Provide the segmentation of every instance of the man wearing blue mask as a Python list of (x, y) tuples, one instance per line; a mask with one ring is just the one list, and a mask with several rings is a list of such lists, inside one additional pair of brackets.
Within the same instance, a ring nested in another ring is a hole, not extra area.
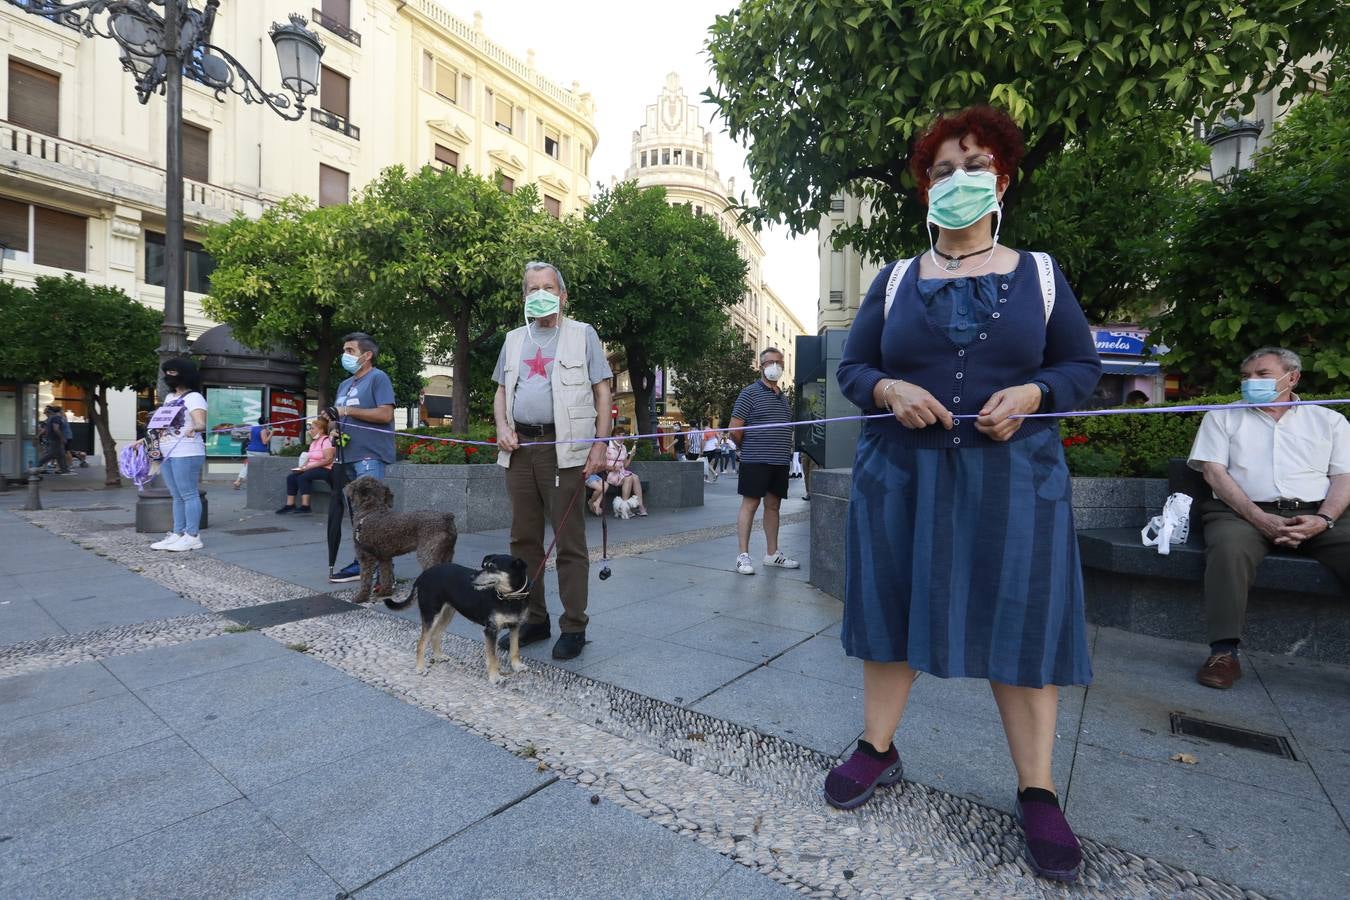
[[(606, 442), (593, 440), (610, 436), (611, 368), (594, 327), (564, 316), (567, 293), (562, 274), (549, 262), (526, 263), (522, 283), (524, 325), (507, 334), (493, 376), (498, 385), (494, 401), (499, 464), (506, 469), (506, 486), (512, 509), (511, 554), (525, 560), (533, 576), (543, 562), (545, 521), (549, 522), (557, 539), (557, 580), (563, 612), (559, 619), (560, 636), (552, 650), (553, 659), (566, 660), (579, 656), (586, 642), (589, 560), (581, 495), (585, 477), (606, 470)], [(547, 639), (551, 633), (542, 576), (531, 584), (526, 621), (518, 633), (521, 646)], [(503, 649), (509, 635), (501, 635)]]
[(1350, 423), (1338, 410), (1317, 406), (1253, 406), (1298, 400), (1293, 390), (1301, 378), (1301, 360), (1295, 352), (1277, 347), (1263, 347), (1250, 354), (1242, 363), (1242, 406), (1206, 413), (1189, 456), (1189, 465), (1203, 474), (1215, 497), (1196, 505), (1203, 521), (1206, 546), (1205, 598), (1211, 653), (1196, 675), (1200, 684), (1219, 689), (1229, 689), (1242, 674), (1238, 654), (1249, 591), (1257, 565), (1274, 548), (1307, 552), (1332, 570), (1350, 588), (1350, 443)]
[[(373, 365), (379, 351), (378, 345), (371, 336), (363, 332), (355, 332), (344, 337), (341, 365), (352, 376), (343, 381), (336, 392), (334, 405), (338, 418), (337, 459), (333, 469), (333, 489), (330, 496), (328, 528), (329, 534), (330, 570), (334, 563), (341, 536), (343, 509), (342, 490), (346, 483), (366, 474), (382, 480), (386, 467), (395, 461), (394, 412), (395, 397), (392, 383), (387, 374)], [(354, 560), (347, 567), (330, 573), (329, 583), (353, 582), (360, 579), (360, 564)], [(392, 585), (382, 585), (377, 588), (392, 589)]]

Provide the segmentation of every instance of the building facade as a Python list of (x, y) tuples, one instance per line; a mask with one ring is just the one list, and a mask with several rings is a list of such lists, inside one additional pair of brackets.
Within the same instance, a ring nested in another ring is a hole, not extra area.
[[(211, 261), (196, 242), (204, 225), (240, 215), (258, 216), (267, 205), (292, 194), (306, 195), (321, 205), (342, 203), (391, 164), (414, 170), (426, 164), (500, 175), (503, 189), (534, 182), (548, 211), (558, 217), (580, 210), (589, 200), (589, 163), (597, 141), (593, 100), (574, 83), (567, 89), (536, 72), (531, 51), (523, 61), (484, 34), (481, 17), (468, 24), (430, 0), (320, 0), (310, 26), (325, 43), (320, 88), (300, 121), (286, 122), (269, 109), (228, 94), (222, 103), (208, 87), (185, 77), (183, 149), (188, 250), (185, 322), (192, 340), (215, 324), (204, 316), (200, 301), (209, 284)], [(141, 106), (119, 61), (117, 44), (0, 4), (0, 237), (4, 278), (27, 286), (39, 275), (73, 273), (94, 282), (117, 286), (147, 305), (163, 308), (165, 106), (158, 96)], [(285, 11), (263, 0), (238, 0), (222, 6), (211, 39), (237, 57), (270, 91), (280, 89), (276, 58), (266, 34)], [(117, 396), (110, 415), (118, 440), (134, 435), (134, 395)]]
[[(741, 223), (727, 198), (735, 194), (735, 178), (723, 180), (715, 167), (712, 134), (699, 120), (699, 108), (686, 94), (676, 73), (670, 73), (655, 103), (646, 107), (643, 124), (633, 132), (630, 164), (623, 177), (642, 188), (662, 186), (670, 203), (686, 205), (696, 214), (715, 216), (724, 234), (734, 239), (747, 266), (746, 293), (729, 311), (730, 320), (749, 346), (758, 352), (772, 345), (785, 352), (785, 384), (790, 384), (795, 362), (795, 337), (804, 331), (802, 324), (764, 280), (762, 266), (765, 251), (754, 230)], [(620, 405), (631, 404), (631, 394), (623, 396), (626, 380), (621, 376), (618, 384)]]

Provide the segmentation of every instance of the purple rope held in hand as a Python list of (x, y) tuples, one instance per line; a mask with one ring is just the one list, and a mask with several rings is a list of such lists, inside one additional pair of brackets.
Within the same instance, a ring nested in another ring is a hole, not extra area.
[[(1121, 415), (1209, 412), (1217, 410), (1255, 408), (1279, 408), (1305, 406), (1333, 406), (1350, 404), (1350, 397), (1324, 400), (1305, 400), (1252, 404), (1239, 403), (1225, 404), (1119, 408), (1049, 413), (1020, 414), (1009, 417), (1015, 419), (1080, 418)], [(879, 420), (893, 418), (893, 413), (886, 412), (758, 425), (747, 425), (738, 430), (749, 431), (841, 422)], [(422, 440), (501, 449), (495, 442), (443, 437), (395, 431), (396, 435)], [(558, 446), (607, 442), (610, 438), (597, 437), (570, 441), (544, 441), (522, 442), (519, 447)], [(672, 438), (675, 433), (653, 433), (624, 436), (623, 440)], [(345, 421), (342, 427), (381, 431), (386, 429)], [(953, 416), (953, 421), (978, 419), (978, 414)], [(731, 428), (711, 429), (718, 434), (730, 433)]]

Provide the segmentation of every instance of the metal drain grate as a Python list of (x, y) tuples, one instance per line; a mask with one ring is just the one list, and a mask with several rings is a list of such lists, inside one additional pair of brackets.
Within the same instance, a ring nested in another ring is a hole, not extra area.
[(239, 536), (246, 536), (267, 534), (282, 533), (291, 530), (283, 527), (268, 526), (262, 527), (227, 530), (226, 533)]
[(1241, 748), (1269, 754), (1292, 760), (1297, 759), (1289, 742), (1285, 737), (1207, 721), (1175, 712), (1170, 714), (1171, 732), (1175, 734), (1224, 743)]
[(69, 508), (65, 511), (78, 512), (95, 512), (122, 511), (123, 507), (111, 506), (90, 506), (88, 507), (79, 507)]
[(360, 607), (328, 594), (318, 594), (300, 598), (220, 611), (221, 615), (254, 629), (259, 629), (311, 618), (354, 611)]

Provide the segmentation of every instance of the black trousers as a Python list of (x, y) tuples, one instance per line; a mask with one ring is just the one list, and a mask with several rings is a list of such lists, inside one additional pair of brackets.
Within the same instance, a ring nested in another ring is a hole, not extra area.
[(332, 485), (332, 475), (330, 470), (325, 468), (314, 468), (301, 472), (292, 472), (287, 474), (287, 497), (306, 496), (312, 494), (311, 485), (316, 481), (321, 481)]

